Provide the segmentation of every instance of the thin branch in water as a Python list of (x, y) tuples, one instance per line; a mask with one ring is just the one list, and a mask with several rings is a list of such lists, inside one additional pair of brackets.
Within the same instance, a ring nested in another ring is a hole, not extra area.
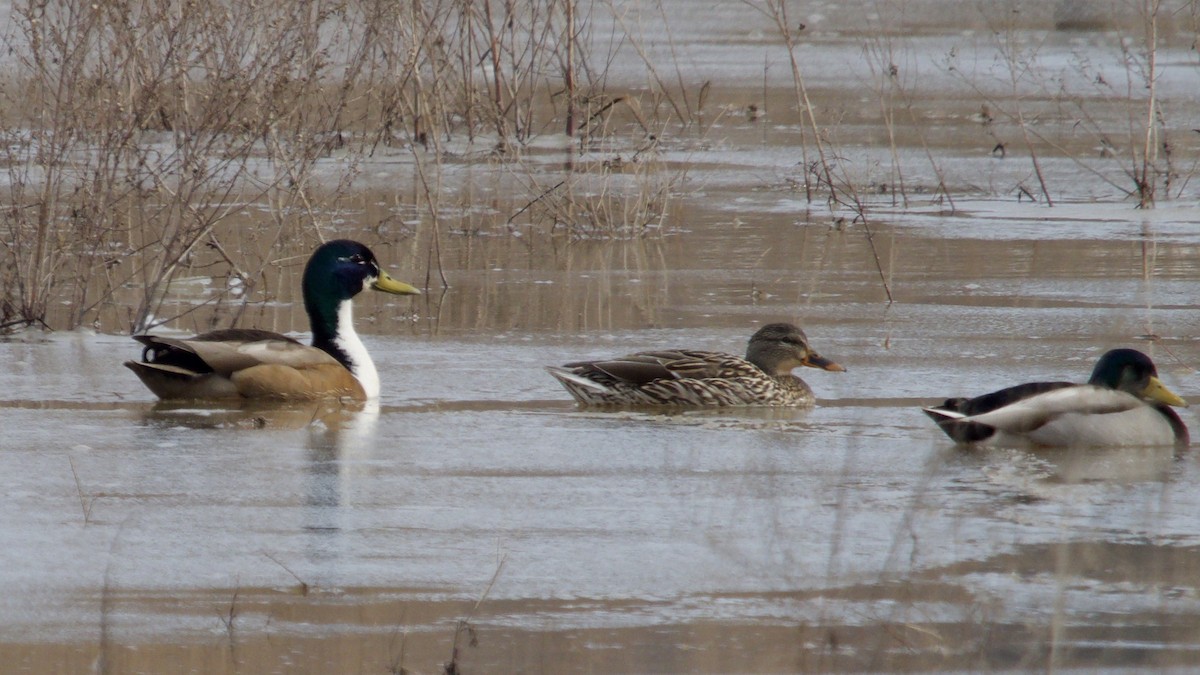
[(476, 612), (490, 593), (502, 571), (507, 559), (507, 554), (503, 553), (490, 580), (482, 593), (468, 612), (466, 616), (460, 619), (457, 624), (453, 642), (451, 659), (443, 667), (444, 675), (462, 675), (458, 662), (460, 651), (460, 637), (465, 633), (470, 636), (470, 642), (473, 646), (475, 642), (474, 631), (470, 623)]
[(240, 592), (240, 583), (237, 583), (228, 607), (224, 613), (218, 613), (218, 618), (225, 627), (228, 638), (231, 644), (235, 641), (235, 623), (238, 615), (237, 602)]
[(262, 550), (262, 554), (273, 562), (294, 578), (298, 582), (301, 595), (308, 595), (311, 586), (301, 578), (290, 568), (270, 553)]
[(868, 220), (865, 215), (861, 215), (862, 223), (874, 260), (876, 268), (881, 280), (889, 305), (893, 304), (893, 298), (888, 281), (882, 267), (881, 260), (877, 251), (872, 230)]
[(529, 201), (516, 211), (507, 219), (506, 224), (511, 226), (515, 218), (517, 217), (567, 183), (565, 179), (546, 190), (533, 199)]
[(90, 520), (90, 516), (96, 497), (94, 496), (89, 499), (85, 499), (85, 493), (78, 475), (73, 457), (68, 457), (69, 462), (77, 490), (85, 525), (89, 524)]

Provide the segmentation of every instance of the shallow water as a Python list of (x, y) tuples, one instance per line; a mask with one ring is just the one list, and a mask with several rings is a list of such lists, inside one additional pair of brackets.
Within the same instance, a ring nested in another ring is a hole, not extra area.
[[(212, 406), (159, 404), (120, 363), (140, 353), (127, 335), (26, 332), (0, 340), (0, 618), (4, 672), (438, 672), (453, 656), (463, 672), (745, 672), (1047, 669), (1186, 670), (1200, 651), (1200, 470), (1193, 452), (1149, 447), (1099, 451), (969, 451), (951, 446), (918, 406), (1034, 379), (1085, 379), (1098, 355), (1114, 345), (1136, 346), (1152, 354), (1166, 383), (1185, 398), (1200, 399), (1194, 368), (1200, 360), (1200, 234), (1193, 189), (1151, 211), (1137, 211), (1092, 170), (1122, 174), (1114, 162), (1045, 158), (1058, 206), (1023, 201), (1014, 186), (1032, 181), (1027, 160), (990, 155), (995, 140), (969, 119), (981, 106), (929, 63), (963, 44), (987, 41), (987, 27), (938, 15), (945, 3), (910, 3), (919, 17), (907, 53), (931, 79), (924, 136), (951, 181), (955, 204), (928, 200), (934, 177), (918, 137), (900, 139), (912, 196), (907, 210), (883, 194), (872, 198), (870, 232), (804, 201), (788, 83), (773, 82), (758, 120), (726, 114), (699, 139), (665, 142), (660, 158), (669, 170), (688, 169), (663, 236), (593, 241), (464, 227), (444, 233), (442, 261), (451, 287), (414, 299), (363, 297), (356, 315), (385, 382), (378, 406)], [(800, 372), (821, 397), (817, 408), (797, 411), (599, 412), (578, 410), (542, 366), (590, 357), (683, 346), (740, 352), (756, 326), (778, 319), (802, 323), (816, 350), (848, 367), (846, 373)], [(856, 3), (814, 8), (805, 58), (826, 119), (836, 119), (850, 172), (862, 186), (889, 176), (887, 138), (860, 69), (845, 75), (864, 48), (855, 31), (818, 31)], [(688, 65), (717, 80), (729, 106), (753, 100), (770, 34), (736, 28), (734, 2), (675, 34)], [(381, 227), (390, 214), (369, 190), (338, 233), (367, 240), (399, 278), (424, 275), (427, 240)], [(1047, 7), (1021, 18), (1046, 63), (1085, 61), (1111, 68), (1110, 33), (1051, 34)], [(282, 267), (241, 323), (303, 334), (295, 267)], [(1170, 118), (1183, 129), (1197, 79), (1184, 51), (1171, 53), (1163, 90), (1183, 99)], [(508, 207), (502, 181), (467, 165), (450, 187), (489, 208)], [(367, 170), (380, 187), (404, 183), (405, 168), (382, 159)], [(179, 308), (205, 298), (218, 279), (175, 285)], [(219, 311), (166, 326), (184, 333), (230, 318)], [(531, 163), (561, 161), (560, 148), (534, 150)]]
[[(862, 234), (755, 218), (738, 245), (769, 250), (752, 272), (708, 249), (686, 262), (673, 259), (716, 233), (697, 228), (694, 239), (620, 244), (661, 250), (653, 269), (606, 269), (606, 283), (653, 304), (641, 321), (614, 309), (578, 332), (550, 310), (595, 295), (592, 266), (506, 272), (507, 294), (526, 295), (528, 325), (475, 324), (450, 311), (414, 320), (395, 301), (373, 308), (366, 339), (386, 380), (380, 404), (360, 410), (317, 406), (238, 408), (156, 404), (119, 362), (138, 353), (122, 335), (24, 333), (1, 343), (4, 434), (0, 465), (5, 553), (0, 604), (9, 660), (31, 670), (87, 668), (99, 655), (114, 670), (168, 667), (223, 672), (434, 670), (450, 658), (458, 619), (470, 619), (459, 645), (459, 665), (471, 671), (744, 671), (1186, 666), (1198, 649), (1198, 466), (1192, 453), (1140, 448), (1086, 452), (966, 451), (952, 447), (918, 410), (918, 405), (1034, 378), (1083, 379), (1103, 348), (1130, 343), (1153, 353), (1169, 386), (1195, 398), (1197, 260), (1200, 237), (1185, 226), (1191, 211), (1161, 209), (1152, 224), (1110, 216), (1097, 238), (1076, 237), (1083, 210), (1038, 211), (1040, 229), (1027, 229), (1027, 209), (995, 202), (975, 204), (951, 222), (904, 216), (879, 227), (897, 303), (882, 303), (879, 277), (861, 263)], [(803, 373), (822, 399), (811, 411), (653, 413), (578, 411), (540, 366), (590, 356), (685, 344), (738, 352), (755, 323), (800, 318), (817, 350), (847, 366), (848, 373)], [(472, 288), (498, 285), (465, 271), (442, 303), (476, 309), (487, 301)], [(789, 259), (821, 260), (820, 275), (785, 275)], [(753, 303), (747, 291), (752, 280), (766, 290)]]

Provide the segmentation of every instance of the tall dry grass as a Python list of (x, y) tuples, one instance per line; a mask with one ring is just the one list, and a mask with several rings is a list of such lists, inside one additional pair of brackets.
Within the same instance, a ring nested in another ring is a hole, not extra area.
[(492, 0), (398, 3), (381, 0), (321, 0), (305, 3), (178, 3), (167, 0), (105, 2), (17, 0), (5, 41), (14, 61), (0, 92), (0, 159), (5, 175), (0, 220), (0, 328), (46, 323), (54, 307), (55, 328), (72, 328), (92, 322), (123, 288), (137, 288), (137, 304), (122, 317), (127, 330), (137, 331), (171, 319), (163, 300), (172, 281), (210, 264), (234, 282), (207, 300), (209, 304), (252, 296), (264, 268), (225, 243), (235, 218), (259, 220), (256, 236), (270, 245), (326, 238), (340, 202), (355, 189), (366, 161), (379, 152), (411, 152), (418, 167), (426, 219), (437, 229), (443, 161), (462, 147), (489, 147), (493, 156), (518, 157), (527, 141), (546, 133), (577, 134), (590, 140), (608, 131), (603, 119), (614, 110), (603, 94), (603, 72), (593, 68), (586, 19), (595, 6), (577, 7), (577, 0)]
[[(453, 166), (480, 162), (507, 175), (512, 193), (485, 225), (494, 230), (580, 238), (652, 236), (669, 230), (672, 208), (688, 175), (685, 162), (666, 162), (659, 152), (708, 135), (721, 115), (711, 115), (714, 82), (689, 70), (664, 0), (646, 0), (633, 6), (608, 0), (424, 0), (408, 3), (372, 0), (215, 4), (144, 1), (16, 0), (3, 42), (8, 53), (0, 100), (0, 331), (30, 324), (67, 329), (99, 322), (136, 332), (212, 305), (230, 305), (233, 323), (267, 284), (267, 268), (333, 234), (343, 210), (382, 155), (406, 166), (407, 211), (416, 212), (424, 251), (409, 262), (428, 266), (428, 284), (447, 284), (441, 265), (443, 236), (452, 231), (446, 172)], [(1137, 0), (1113, 41), (1126, 63), (1125, 88), (1091, 77), (1097, 91), (1046, 93), (1056, 74), (1041, 67), (1022, 15), (1005, 10), (1009, 3), (977, 8), (995, 39), (996, 58), (1008, 66), (1008, 93), (964, 74), (964, 94), (988, 110), (986, 128), (1003, 155), (1007, 137), (1018, 137), (1037, 180), (1011, 189), (1052, 203), (1055, 186), (1040, 157), (1071, 157), (1145, 206), (1183, 191), (1197, 168), (1177, 151), (1190, 129), (1172, 127), (1171, 111), (1155, 88), (1162, 68), (1156, 57), (1164, 23), (1195, 25), (1195, 3), (1165, 8), (1160, 0)], [(790, 70), (795, 107), (772, 115), (771, 124), (790, 124), (802, 132), (797, 154), (807, 204), (823, 202), (836, 220), (860, 223), (870, 238), (872, 194), (838, 138), (836, 121), (805, 78), (803, 16), (782, 0), (743, 0), (748, 24), (757, 20)], [(951, 186), (924, 133), (921, 80), (904, 71), (901, 4), (880, 3), (876, 33), (864, 39), (864, 61), (892, 151), (888, 197), (908, 206), (912, 194), (896, 137), (913, 129), (936, 180), (935, 197), (955, 205)], [(1072, 135), (1090, 134), (1123, 169), (1114, 180), (1078, 147), (1068, 148), (1044, 123), (1047, 102), (1075, 118)], [(225, 280), (202, 304), (182, 309), (166, 301), (172, 283), (189, 275)], [(1120, 109), (1128, 123), (1120, 139), (1097, 113), (1098, 105)], [(537, 138), (560, 135), (561, 167), (551, 170)], [(239, 246), (248, 236), (277, 256), (257, 259)], [(620, 54), (641, 73), (624, 72), (618, 87), (610, 70)], [(877, 255), (875, 265), (886, 289), (888, 275)], [(1025, 98), (1030, 88), (1043, 90), (1032, 103)]]
[[(998, 65), (995, 79), (967, 75), (952, 53), (942, 67), (956, 75), (969, 93), (980, 100), (988, 133), (995, 139), (998, 156), (1007, 156), (1010, 145), (1020, 149), (1030, 162), (1032, 181), (1013, 186), (1013, 192), (1053, 207), (1057, 187), (1043, 162), (1047, 156), (1066, 157), (1078, 168), (1134, 201), (1138, 208), (1153, 208), (1158, 200), (1181, 197), (1200, 163), (1181, 161), (1175, 149), (1192, 133), (1188, 112), (1171, 109), (1158, 92), (1164, 72), (1158, 56), (1170, 39), (1189, 38), (1194, 54), (1200, 7), (1195, 1), (1119, 0), (1108, 5), (1061, 1), (1055, 5), (1054, 32), (1032, 33), (1019, 13), (1002, 3), (980, 7), (981, 20), (991, 34)], [(1051, 40), (1073, 35), (1077, 31), (1095, 31), (1099, 39), (1109, 43), (1121, 66), (1115, 69), (1091, 62), (1085, 51), (1072, 57), (1067, 67), (1043, 58), (1042, 52)], [(1003, 140), (1015, 136), (1020, 143)], [(1108, 172), (1107, 165), (1119, 168)]]
[(383, 18), (366, 6), (353, 13), (335, 3), (313, 3), (303, 13), (290, 6), (154, 2), (100, 3), (17, 2), (13, 14), (19, 35), (12, 41), (19, 68), (5, 91), (4, 158), (8, 173), (5, 220), (5, 316), (12, 321), (43, 321), (50, 303), (66, 302), (72, 310), (63, 320), (67, 328), (81, 325), (122, 286), (133, 284), (146, 290), (129, 319), (129, 329), (141, 329), (159, 310), (166, 287), (206, 243), (219, 251), (218, 225), (251, 203), (265, 202), (277, 222), (305, 213), (310, 228), (322, 225), (312, 193), (312, 168), (344, 142), (344, 134), (361, 125), (371, 108), (359, 104), (359, 89), (379, 36), (369, 26)]

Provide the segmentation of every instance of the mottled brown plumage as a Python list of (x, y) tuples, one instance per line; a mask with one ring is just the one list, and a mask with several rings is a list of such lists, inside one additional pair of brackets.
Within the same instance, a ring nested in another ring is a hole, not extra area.
[(810, 348), (802, 330), (792, 324), (777, 323), (764, 326), (750, 339), (745, 358), (725, 353), (683, 349), (643, 352), (608, 360), (574, 362), (547, 369), (580, 404), (592, 406), (675, 406), (698, 407), (731, 406), (801, 406), (814, 404), (815, 398), (810, 387), (790, 372), (796, 367), (804, 366), (833, 371), (844, 371), (841, 366), (820, 356)]

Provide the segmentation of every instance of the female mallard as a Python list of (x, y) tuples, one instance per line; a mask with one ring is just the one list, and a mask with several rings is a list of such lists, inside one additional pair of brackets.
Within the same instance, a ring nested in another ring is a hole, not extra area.
[(923, 409), (951, 439), (959, 443), (1012, 447), (1047, 446), (1116, 446), (1187, 445), (1189, 438), (1186, 426), (1170, 406), (1188, 406), (1186, 402), (1163, 385), (1150, 358), (1134, 349), (1115, 349), (1104, 354), (1097, 363), (1087, 385), (1064, 382), (1037, 382), (1018, 385), (971, 399), (961, 398), (948, 399), (940, 406)]
[(790, 372), (796, 367), (805, 366), (832, 371), (844, 371), (843, 367), (820, 356), (810, 348), (802, 330), (792, 324), (774, 323), (762, 327), (750, 338), (745, 359), (726, 353), (689, 350), (642, 352), (610, 360), (578, 362), (546, 368), (580, 404), (598, 406), (791, 406), (810, 405), (816, 400), (809, 386)]
[(416, 288), (395, 280), (381, 270), (373, 253), (365, 245), (349, 240), (333, 240), (317, 248), (305, 267), (302, 284), (305, 308), (309, 317), (313, 339), (312, 347), (278, 333), (254, 329), (231, 329), (211, 331), (187, 340), (147, 335), (133, 336), (145, 346), (141, 362), (124, 362), (154, 394), (164, 399), (272, 398), (281, 399), (307, 399), (345, 397), (361, 400), (379, 397), (380, 383), (374, 364), (352, 325), (352, 298), (367, 288), (403, 295), (420, 293)]

